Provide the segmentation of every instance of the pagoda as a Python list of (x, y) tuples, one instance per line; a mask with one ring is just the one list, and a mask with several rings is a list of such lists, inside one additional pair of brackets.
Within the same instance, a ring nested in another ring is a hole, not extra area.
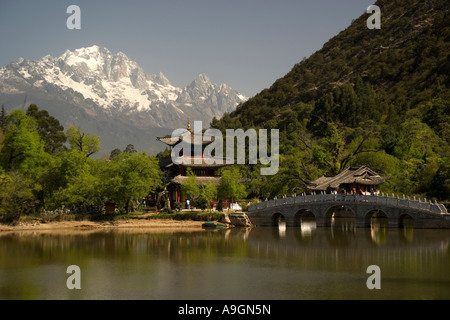
[[(191, 150), (190, 154), (182, 154), (176, 155), (185, 158), (180, 164), (173, 163), (171, 156), (164, 158), (160, 160), (160, 166), (165, 175), (165, 179), (164, 183), (168, 198), (170, 202), (170, 208), (174, 208), (176, 202), (186, 203), (187, 197), (181, 193), (181, 185), (188, 179), (187, 173), (189, 167), (196, 176), (196, 181), (199, 186), (205, 186), (210, 183), (216, 185), (220, 183), (219, 169), (227, 165), (225, 159), (220, 165), (214, 161), (209, 161), (210, 164), (206, 163), (204, 151), (207, 146), (214, 142), (214, 137), (202, 136), (201, 143), (201, 147), (198, 146), (199, 140), (194, 138), (191, 128), (190, 120), (188, 120), (187, 129), (177, 137), (170, 135), (162, 137), (157, 137), (157, 140), (167, 145), (172, 153), (173, 148), (182, 142), (188, 142), (191, 146)], [(200, 153), (195, 150), (202, 150)]]

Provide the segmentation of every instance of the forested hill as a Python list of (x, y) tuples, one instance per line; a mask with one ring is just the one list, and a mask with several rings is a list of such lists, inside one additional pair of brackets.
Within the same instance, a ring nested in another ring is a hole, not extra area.
[[(381, 8), (381, 29), (368, 30), (366, 22), (370, 15), (365, 13), (353, 22), (349, 27), (327, 42), (323, 48), (294, 66), (288, 74), (220, 120), (213, 119), (211, 126), (220, 129), (241, 127), (280, 128), (282, 170), (279, 174), (280, 185), (271, 190), (270, 194), (285, 192), (304, 187), (307, 182), (322, 174), (335, 174), (349, 165), (365, 164), (394, 177), (386, 187), (389, 191), (420, 194), (448, 199), (450, 191), (450, 171), (448, 162), (450, 135), (450, 12), (450, 2), (446, 0), (381, 0), (374, 3)], [(265, 194), (269, 192), (256, 188), (254, 193)], [(282, 178), (290, 182), (283, 187)]]

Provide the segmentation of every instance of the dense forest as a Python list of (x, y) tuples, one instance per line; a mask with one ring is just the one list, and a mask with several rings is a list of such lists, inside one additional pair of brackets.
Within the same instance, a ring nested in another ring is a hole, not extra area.
[(353, 21), (349, 27), (330, 40), (318, 51), (294, 66), (291, 71), (272, 85), (238, 107), (235, 111), (211, 122), (211, 126), (224, 132), (228, 128), (253, 128), (280, 129), (280, 172), (274, 176), (263, 177), (258, 175), (259, 170), (253, 166), (242, 166), (242, 175), (252, 179), (249, 188), (254, 197), (264, 198), (306, 191), (309, 182), (323, 175), (335, 175), (349, 166), (367, 165), (375, 170), (392, 178), (382, 186), (382, 191), (390, 193), (421, 196), (442, 201), (448, 200), (450, 196), (450, 77), (450, 3), (446, 0), (420, 1), (390, 0), (376, 2), (381, 10), (381, 30), (369, 30), (366, 26), (368, 13)]
[(140, 200), (161, 186), (162, 177), (157, 158), (136, 151), (130, 143), (123, 151), (117, 150), (112, 152), (110, 158), (93, 160), (91, 156), (100, 150), (100, 141), (97, 136), (84, 133), (78, 128), (72, 126), (65, 131), (57, 119), (32, 104), (26, 111), (14, 110), (7, 114), (2, 107), (0, 115), (0, 220), (6, 222), (15, 222), (22, 214), (41, 213), (45, 211), (80, 213), (101, 213), (106, 202), (114, 202), (122, 212), (129, 212), (133, 201)]

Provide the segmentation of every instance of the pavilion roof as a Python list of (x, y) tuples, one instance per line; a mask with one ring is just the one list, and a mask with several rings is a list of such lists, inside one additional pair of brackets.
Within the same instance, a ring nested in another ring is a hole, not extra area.
[(342, 185), (348, 184), (373, 185), (379, 185), (390, 179), (390, 178), (377, 173), (373, 170), (366, 166), (359, 167), (349, 167), (337, 175), (332, 177), (324, 176), (310, 183), (309, 189), (313, 190), (324, 191), (328, 189), (338, 189)]

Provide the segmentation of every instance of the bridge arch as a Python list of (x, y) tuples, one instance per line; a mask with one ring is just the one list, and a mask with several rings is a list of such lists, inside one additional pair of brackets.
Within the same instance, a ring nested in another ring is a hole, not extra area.
[(293, 223), (294, 223), (294, 227), (301, 227), (303, 222), (304, 223), (307, 222), (307, 223), (314, 222), (312, 221), (316, 222), (316, 216), (311, 210), (304, 208), (299, 210), (295, 213)]
[(282, 239), (286, 237), (286, 217), (282, 214), (278, 212), (272, 215), (272, 226), (275, 226), (277, 230), (275, 234), (277, 238)]
[(329, 227), (334, 226), (335, 222), (339, 222), (343, 220), (343, 219), (347, 220), (347, 224), (349, 223), (355, 225), (356, 223), (356, 214), (349, 205), (335, 205), (330, 207), (325, 211), (324, 218), (324, 226)]
[(410, 214), (404, 213), (405, 214), (401, 214), (398, 219), (398, 227), (401, 228), (410, 228), (414, 227), (415, 220), (414, 219)]
[(298, 210), (294, 216), (293, 223), (294, 227), (298, 228), (302, 234), (307, 235), (311, 235), (314, 230), (317, 229), (317, 219), (315, 214), (310, 210), (305, 208), (303, 209)]
[(286, 217), (282, 214), (278, 212), (277, 212), (273, 214), (271, 218), (271, 225), (274, 226), (279, 226), (286, 225)]
[(364, 227), (372, 228), (374, 227), (378, 228), (383, 227), (388, 227), (389, 225), (388, 221), (389, 219), (388, 215), (385, 211), (378, 209), (373, 209), (371, 210), (365, 214), (364, 219)]

